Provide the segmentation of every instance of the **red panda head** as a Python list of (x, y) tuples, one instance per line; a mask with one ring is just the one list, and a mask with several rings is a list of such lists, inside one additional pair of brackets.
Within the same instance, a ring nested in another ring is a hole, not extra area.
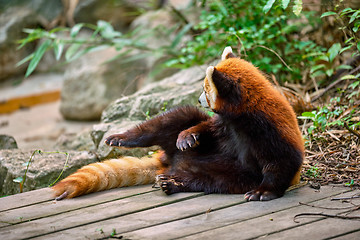
[(244, 110), (248, 107), (254, 109), (254, 105), (257, 105), (261, 100), (265, 91), (271, 92), (271, 85), (256, 67), (250, 63), (239, 58), (236, 58), (232, 51), (231, 47), (226, 47), (223, 52), (220, 63), (215, 66), (208, 67), (206, 71), (206, 76), (204, 80), (204, 91), (200, 96), (199, 101), (203, 107), (209, 107), (215, 112), (234, 113), (238, 113)]
[[(237, 84), (228, 76), (222, 72), (217, 69), (217, 67), (220, 63), (216, 67), (212, 66), (209, 66), (206, 71), (206, 76), (204, 80), (204, 87), (203, 85), (204, 90), (199, 99), (199, 101), (203, 107), (207, 108), (211, 108), (213, 111), (217, 112), (222, 104), (224, 99), (230, 97), (229, 95), (236, 95), (235, 98), (240, 98), (239, 92), (236, 89)], [(221, 63), (231, 58), (235, 58), (235, 56), (232, 52), (232, 47), (226, 47), (223, 52), (221, 58)]]

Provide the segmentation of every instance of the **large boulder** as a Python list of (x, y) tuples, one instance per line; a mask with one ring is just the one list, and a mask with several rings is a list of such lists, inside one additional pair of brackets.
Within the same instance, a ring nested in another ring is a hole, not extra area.
[(202, 88), (201, 82), (205, 76), (205, 67), (198, 66), (183, 70), (161, 81), (149, 84), (132, 95), (123, 97), (110, 104), (104, 111), (101, 118), (103, 122), (108, 123), (108, 122), (121, 121), (125, 119), (136, 120), (145, 120), (147, 116), (148, 118), (160, 112), (175, 106), (188, 105), (192, 105), (196, 104)]
[(116, 56), (118, 53), (113, 47), (100, 51), (87, 54), (71, 64), (69, 66), (65, 72), (63, 88), (61, 94), (61, 103), (60, 110), (62, 114), (66, 119), (77, 120), (98, 120), (105, 107), (112, 101), (124, 95), (128, 95), (135, 92), (137, 88), (137, 82), (140, 81), (146, 70), (145, 65), (140, 58), (136, 63), (137, 64), (125, 62), (120, 58), (114, 61), (106, 62), (108, 60)]
[[(23, 188), (23, 191), (27, 191), (48, 186), (54, 182), (58, 177), (63, 169), (64, 167), (63, 177), (67, 176), (75, 171), (82, 166), (88, 164), (98, 161), (96, 155), (89, 152), (78, 152), (72, 151), (68, 152), (70, 157), (66, 164), (66, 154), (56, 153), (49, 153), (35, 154), (31, 162), (27, 172)], [(33, 151), (24, 151), (16, 149), (18, 150), (0, 150), (0, 196), (19, 193), (20, 189), (18, 182), (13, 180), (24, 177), (27, 166)]]

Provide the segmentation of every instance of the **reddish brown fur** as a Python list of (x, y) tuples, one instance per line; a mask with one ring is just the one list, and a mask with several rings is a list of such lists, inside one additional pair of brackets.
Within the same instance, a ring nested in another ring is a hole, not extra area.
[(273, 122), (277, 127), (283, 136), (299, 150), (304, 151), (304, 146), (300, 131), (299, 130), (295, 113), (290, 104), (284, 96), (272, 86), (270, 82), (265, 78), (257, 68), (250, 63), (238, 58), (232, 57), (219, 63), (216, 67), (217, 70), (225, 74), (238, 85), (241, 81), (240, 88), (243, 105), (226, 105), (220, 97), (216, 105), (218, 107), (217, 111), (222, 111), (235, 112), (239, 114), (243, 112), (249, 112), (260, 111), (268, 114), (268, 120)]

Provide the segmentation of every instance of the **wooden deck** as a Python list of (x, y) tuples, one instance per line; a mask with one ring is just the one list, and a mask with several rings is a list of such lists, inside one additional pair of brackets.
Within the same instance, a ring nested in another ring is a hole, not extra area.
[[(306, 186), (289, 192), (282, 198), (267, 202), (245, 202), (242, 195), (220, 195), (216, 194), (206, 195), (199, 193), (184, 193), (167, 196), (160, 191), (148, 185), (118, 189), (92, 194), (74, 199), (55, 202), (49, 189), (42, 189), (6, 197), (0, 199), (0, 239), (99, 239), (103, 238), (136, 239), (249, 239), (257, 238), (270, 239), (360, 239), (360, 221), (319, 216), (308, 216), (298, 217), (294, 222), (294, 215), (301, 213), (327, 213), (331, 215), (348, 212), (350, 207), (359, 209), (360, 199), (356, 198), (351, 200), (330, 200), (335, 197), (347, 197), (360, 194), (360, 190), (352, 190), (343, 187), (329, 186), (322, 187), (319, 192)], [(331, 210), (317, 208), (300, 204), (299, 202), (335, 209)], [(356, 210), (345, 216), (360, 216), (360, 210)]]

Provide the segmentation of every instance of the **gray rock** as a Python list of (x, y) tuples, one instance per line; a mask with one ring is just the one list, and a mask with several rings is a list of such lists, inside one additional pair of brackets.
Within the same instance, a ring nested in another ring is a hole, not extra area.
[(102, 122), (107, 123), (116, 121), (117, 122), (124, 120), (145, 120), (145, 119), (167, 109), (177, 106), (186, 105), (195, 105), (202, 90), (202, 81), (205, 76), (205, 66), (197, 66), (183, 70), (161, 81), (150, 84), (132, 95), (121, 98), (110, 104), (102, 113)]
[(18, 50), (18, 45), (16, 41), (25, 37), (26, 35), (21, 31), (25, 28), (33, 28), (36, 26), (37, 20), (36, 14), (31, 10), (26, 8), (20, 7), (13, 7), (8, 9), (0, 15), (0, 81), (19, 73), (23, 73), (26, 68), (25, 64), (16, 68), (16, 64), (21, 60), (35, 50), (35, 44), (30, 44)]
[(0, 135), (0, 149), (16, 149), (18, 148), (17, 144), (15, 140), (12, 136), (4, 135)]
[[(57, 179), (65, 165), (66, 164), (65, 170), (61, 177), (61, 179), (72, 173), (82, 166), (94, 162), (98, 161), (96, 155), (88, 152), (83, 152), (71, 151), (67, 153), (70, 155), (68, 163), (66, 163), (66, 155), (59, 153), (49, 153), (35, 154), (29, 167), (26, 176), (23, 191), (27, 191), (49, 186), (51, 184)], [(24, 174), (33, 151), (11, 150), (0, 150), (0, 196), (15, 194), (20, 192), (19, 183), (13, 180), (24, 176)]]
[(98, 120), (105, 107), (112, 101), (124, 95), (128, 95), (136, 91), (137, 87), (137, 83), (146, 70), (145, 63), (140, 59), (135, 63), (124, 63), (122, 59), (118, 59), (113, 61), (105, 62), (114, 57), (119, 53), (111, 48), (100, 51), (87, 54), (69, 66), (65, 73), (65, 79), (61, 96), (61, 103), (60, 110), (62, 114), (66, 119), (77, 120)]
[[(126, 31), (131, 22), (141, 13), (137, 8), (142, 6), (146, 1), (143, 0), (139, 1), (128, 1), (120, 0), (122, 1), (104, 0), (100, 1), (96, 0), (83, 0), (78, 3), (75, 9), (74, 14), (74, 20), (79, 23), (83, 22), (95, 24), (99, 19), (110, 22), (115, 29), (122, 31)], [(137, 4), (136, 2), (141, 2)]]

